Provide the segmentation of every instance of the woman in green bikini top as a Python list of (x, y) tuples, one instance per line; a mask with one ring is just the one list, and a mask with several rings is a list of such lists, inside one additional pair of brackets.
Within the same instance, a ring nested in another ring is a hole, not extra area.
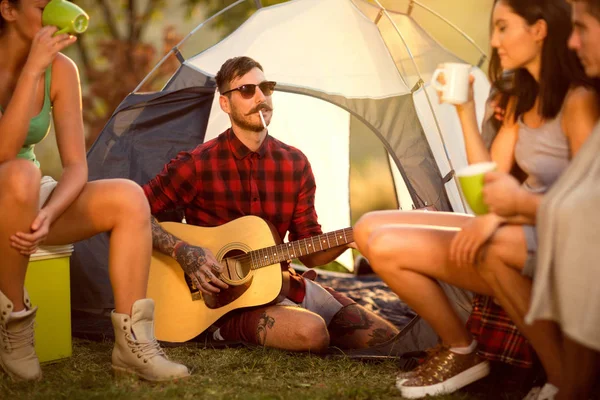
[[(50, 130), (50, 123), (52, 106), (50, 98), (50, 85), (52, 77), (52, 64), (45, 70), (44, 81), (44, 96), (43, 105), (40, 113), (31, 118), (26, 138), (24, 143), (17, 156), (19, 158), (26, 159), (33, 162), (39, 167), (40, 165), (35, 156), (34, 151), (35, 144), (39, 143), (46, 137)], [(4, 109), (0, 103), (0, 113), (4, 113)]]
[[(49, 0), (0, 0), (0, 294), (0, 334), (5, 340), (0, 348), (0, 366), (12, 378), (18, 380), (35, 380), (41, 378), (41, 370), (33, 345), (33, 324), (37, 308), (31, 305), (24, 284), (29, 257), (40, 244), (55, 245), (67, 244), (104, 232), (110, 232), (110, 252), (109, 269), (116, 306), (112, 318), (115, 329), (115, 345), (112, 357), (112, 369), (134, 374), (149, 380), (157, 381), (189, 376), (188, 368), (166, 359), (153, 335), (153, 301), (145, 298), (152, 245), (149, 206), (141, 188), (129, 180), (104, 180), (88, 182), (81, 100), (81, 91), (77, 68), (71, 60), (58, 52), (75, 42), (75, 38), (66, 34), (56, 35), (57, 27), (42, 27), (42, 13)], [(34, 145), (47, 136), (51, 114), (53, 118), (63, 171), (58, 183), (48, 177), (41, 178), (39, 166), (34, 154)], [(134, 332), (142, 335), (143, 341), (137, 339)]]

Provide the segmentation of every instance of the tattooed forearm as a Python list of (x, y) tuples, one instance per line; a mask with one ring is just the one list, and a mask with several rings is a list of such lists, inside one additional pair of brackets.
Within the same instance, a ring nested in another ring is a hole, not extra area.
[[(194, 274), (199, 270), (201, 265), (206, 263), (206, 254), (203, 248), (194, 246), (190, 246), (180, 241), (181, 245), (177, 244), (174, 251), (174, 257), (183, 268), (189, 275)], [(212, 278), (212, 275), (207, 275), (208, 278)]]
[(173, 256), (175, 245), (181, 240), (164, 230), (155, 217), (151, 215), (152, 244), (154, 248), (164, 254), (171, 256)]
[(202, 264), (206, 263), (206, 254), (203, 248), (189, 245), (180, 239), (165, 230), (159, 223), (153, 215), (151, 219), (153, 247), (162, 253), (171, 256), (180, 263), (186, 270), (186, 272), (192, 272), (187, 270), (188, 267), (193, 266), (197, 267)]
[(266, 342), (267, 330), (270, 329), (274, 326), (275, 320), (273, 317), (268, 316), (266, 312), (261, 315), (256, 331), (256, 339), (258, 344), (264, 346)]

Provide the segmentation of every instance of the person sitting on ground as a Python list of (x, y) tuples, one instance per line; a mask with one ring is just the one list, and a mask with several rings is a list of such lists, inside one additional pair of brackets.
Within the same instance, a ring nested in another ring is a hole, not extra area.
[[(142, 190), (133, 182), (122, 180), (104, 180), (88, 183), (81, 103), (81, 92), (77, 68), (71, 60), (58, 52), (77, 41), (75, 37), (65, 34), (55, 35), (57, 27), (42, 27), (42, 10), (49, 1), (31, 0), (0, 0), (0, 185), (0, 253), (3, 259), (0, 269), (0, 335), (4, 343), (0, 347), (0, 366), (14, 380), (40, 380), (42, 372), (34, 347), (34, 324), (37, 308), (32, 305), (24, 285), (29, 258), (41, 244), (58, 245), (73, 243), (101, 232), (110, 232), (110, 275), (117, 309), (111, 314), (116, 338), (112, 354), (112, 367), (115, 372), (132, 373), (147, 380), (158, 381), (187, 377), (190, 371), (184, 366), (168, 360), (154, 337), (153, 326), (154, 301), (145, 298), (151, 253), (150, 212)], [(54, 121), (63, 171), (58, 183), (49, 177), (42, 177), (33, 147), (49, 133), (51, 115)]]
[[(404, 397), (415, 398), (454, 391), (489, 374), (489, 363), (476, 354), (477, 344), (457, 316), (437, 282), (442, 281), (480, 294), (493, 295), (493, 291), (478, 273), (479, 256), (486, 251), (501, 252), (504, 261), (531, 275), (535, 252), (535, 221), (522, 216), (506, 220), (493, 213), (476, 217), (452, 213), (429, 213), (390, 211), (371, 213), (361, 219), (355, 227), (355, 238), (359, 249), (369, 260), (372, 267), (401, 298), (429, 323), (441, 337), (443, 345), (413, 372), (399, 374), (397, 385)], [(589, 135), (598, 116), (598, 100), (575, 55), (568, 50), (567, 43), (571, 31), (570, 8), (564, 0), (534, 0), (526, 2), (511, 0), (497, 0), (494, 6), (492, 20), (492, 61), (500, 62), (503, 70), (515, 70), (515, 79), (503, 124), (489, 153), (481, 139), (477, 125), (473, 100), (457, 107), (463, 130), (469, 164), (495, 160), (498, 171), (509, 173), (515, 160), (528, 176), (523, 185), (528, 191), (543, 193), (556, 180)], [(536, 348), (551, 383), (558, 383), (558, 360)], [(529, 326), (516, 324), (527, 337), (539, 336), (540, 340), (531, 343), (542, 344), (547, 332), (543, 323)], [(522, 302), (527, 298), (527, 287), (515, 283), (509, 295)], [(517, 322), (514, 310), (507, 307), (508, 314)], [(493, 83), (499, 78), (491, 75)]]
[[(221, 67), (216, 76), (220, 107), (230, 117), (231, 127), (217, 137), (188, 152), (183, 152), (167, 164), (161, 172), (143, 187), (154, 215), (172, 210), (184, 209), (187, 224), (210, 227), (221, 225), (247, 215), (258, 216), (271, 223), (282, 239), (288, 232), (290, 242), (322, 234), (314, 205), (316, 185), (309, 161), (301, 151), (270, 136), (266, 127), (270, 122), (273, 112), (272, 95), (276, 82), (267, 81), (261, 65), (251, 58), (242, 56), (227, 60)], [(342, 348), (365, 348), (386, 342), (398, 333), (397, 328), (343, 295), (299, 275), (289, 268), (291, 286), (287, 298), (276, 304), (232, 311), (216, 323), (213, 338), (217, 340), (237, 341), (295, 351), (324, 352), (330, 345)], [(209, 249), (190, 245), (164, 230), (154, 218), (152, 224), (154, 249), (174, 258), (201, 292), (205, 294), (217, 293), (229, 287), (219, 278), (223, 268)], [(308, 267), (322, 265), (332, 261), (349, 247), (344, 245), (298, 258)], [(259, 111), (263, 113), (265, 125), (261, 121)]]

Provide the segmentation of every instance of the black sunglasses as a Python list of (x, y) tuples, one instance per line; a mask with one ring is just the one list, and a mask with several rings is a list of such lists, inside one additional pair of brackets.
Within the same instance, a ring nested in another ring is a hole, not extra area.
[(264, 81), (259, 84), (248, 84), (242, 85), (236, 88), (223, 92), (222, 95), (225, 95), (234, 91), (239, 91), (241, 95), (244, 99), (248, 99), (252, 98), (255, 94), (257, 85), (265, 96), (271, 96), (273, 92), (277, 82), (271, 81)]

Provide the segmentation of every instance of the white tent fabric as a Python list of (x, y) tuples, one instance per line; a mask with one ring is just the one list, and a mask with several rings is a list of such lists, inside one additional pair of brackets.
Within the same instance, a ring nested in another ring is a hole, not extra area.
[[(360, 9), (350, 0), (295, 0), (258, 10), (238, 29), (215, 46), (185, 61), (187, 66), (213, 76), (226, 59), (241, 55), (252, 57), (263, 65), (267, 79), (291, 86), (304, 87), (349, 98), (378, 99), (411, 94), (411, 90), (420, 77), (428, 79), (440, 61), (461, 61), (439, 45), (409, 16), (397, 13), (392, 16), (410, 49), (410, 55), (390, 21), (383, 18), (374, 24), (376, 8), (361, 0), (355, 0)], [(317, 182), (317, 212), (325, 232), (342, 228), (350, 225), (349, 200), (349, 136), (350, 114), (344, 110), (319, 99), (306, 96), (276, 92), (273, 98), (275, 110), (269, 134), (302, 150), (311, 161)], [(455, 169), (466, 165), (463, 139), (456, 113), (450, 105), (438, 105), (436, 93), (427, 84), (412, 94), (420, 121), (443, 177), (451, 170), (437, 125), (447, 146), (447, 152)], [(228, 116), (220, 110), (216, 93), (205, 140), (215, 137), (229, 126)], [(399, 203), (403, 209), (411, 209), (412, 201), (398, 170), (392, 161), (392, 172), (396, 185)], [(482, 71), (475, 67), (477, 106), (482, 112), (489, 85)], [(445, 184), (454, 211), (465, 211), (455, 181)], [(347, 252), (339, 261), (351, 269), (351, 254)], [(416, 70), (410, 56), (415, 56)]]
[[(381, 17), (377, 25), (380, 32), (397, 68), (407, 85), (412, 88), (421, 78), (427, 83), (430, 79), (432, 74), (438, 64), (445, 62), (462, 62), (458, 57), (440, 46), (411, 16), (398, 12), (386, 11), (392, 20)], [(372, 21), (376, 21), (381, 9), (376, 5), (363, 0), (354, 0), (354, 4)], [(402, 38), (397, 34), (396, 27), (400, 31)]]
[(268, 79), (316, 89), (331, 94), (338, 94), (347, 97), (363, 97), (367, 92), (372, 99), (411, 92), (404, 84), (376, 25), (365, 17), (349, 0), (296, 0), (274, 6), (260, 9), (238, 29), (218, 44), (187, 61), (188, 65), (192, 65), (205, 72), (215, 74), (228, 56), (243, 55), (254, 58), (261, 63), (267, 73)]
[[(302, 150), (308, 158), (315, 174), (317, 192), (315, 205), (323, 231), (327, 232), (347, 227), (350, 223), (349, 187), (348, 183), (350, 166), (348, 157), (336, 157), (331, 155), (344, 151), (349, 152), (349, 142), (350, 114), (344, 110), (325, 101), (306, 96), (279, 92), (274, 92), (273, 97), (274, 111), (268, 134)], [(227, 113), (217, 111), (210, 114), (205, 140), (209, 140), (217, 136), (231, 125)], [(353, 262), (351, 252), (346, 252), (337, 260), (347, 267), (351, 267)], [(218, 93), (213, 100), (213, 110), (219, 110)], [(332, 197), (337, 199), (335, 207), (330, 207)]]
[[(457, 170), (467, 165), (462, 129), (454, 106), (444, 103), (440, 104), (435, 89), (428, 83), (424, 88), (421, 88), (413, 94), (417, 112), (428, 141), (433, 152), (442, 176), (448, 174), (451, 170), (448, 160), (444, 153), (444, 149), (436, 123), (436, 117), (439, 124), (439, 128), (445, 143), (449, 158), (452, 162), (452, 167)], [(479, 68), (474, 68), (472, 73), (475, 77), (474, 92), (477, 109), (478, 123), (481, 127), (485, 109), (485, 103), (489, 93), (490, 85), (484, 73)], [(457, 212), (471, 212), (467, 205), (461, 201), (461, 195), (453, 179), (445, 185), (448, 196), (452, 205)], [(431, 102), (428, 101), (425, 90)], [(467, 207), (465, 211), (463, 204)], [(396, 179), (396, 187), (398, 183)]]
[[(461, 131), (453, 106), (437, 104), (437, 96), (427, 81), (439, 62), (463, 61), (442, 47), (423, 30), (414, 13), (385, 12), (363, 0), (293, 0), (276, 6), (260, 9), (237, 30), (219, 44), (184, 61), (181, 45), (199, 30), (203, 23), (171, 51), (121, 104), (88, 153), (91, 179), (128, 178), (143, 185), (180, 151), (188, 150), (224, 131), (230, 124), (228, 116), (220, 110), (213, 77), (224, 61), (234, 56), (249, 55), (263, 64), (267, 78), (280, 82), (273, 98), (275, 111), (269, 131), (273, 136), (302, 150), (310, 159), (317, 183), (316, 209), (325, 232), (350, 226), (349, 170), (350, 166), (349, 139), (353, 133), (365, 134), (370, 128), (374, 140), (380, 140), (387, 150), (397, 190), (397, 199), (403, 209), (411, 209), (413, 205), (435, 204), (442, 210), (463, 211), (454, 179), (443, 186), (442, 177), (466, 164)], [(77, 307), (94, 309), (113, 308), (114, 304), (108, 273), (108, 235), (98, 235), (76, 244), (72, 260), (72, 296)], [(160, 92), (149, 93), (137, 92), (170, 56), (175, 55), (183, 63)], [(476, 81), (475, 92), (478, 108), (482, 111), (489, 86), (483, 72), (475, 68)], [(351, 253), (347, 251), (339, 261), (351, 270), (353, 264)], [(363, 190), (372, 198), (378, 198), (373, 186), (366, 184)], [(482, 58), (480, 53), (467, 61), (473, 63)], [(403, 41), (391, 21), (401, 30)]]

